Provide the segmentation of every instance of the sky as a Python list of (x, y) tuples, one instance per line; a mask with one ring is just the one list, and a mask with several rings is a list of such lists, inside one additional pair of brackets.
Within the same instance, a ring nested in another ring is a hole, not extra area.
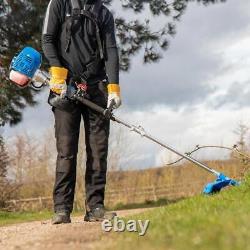
[[(191, 3), (177, 25), (177, 33), (170, 43), (169, 49), (164, 53), (164, 57), (159, 63), (143, 65), (141, 54), (133, 58), (131, 70), (127, 73), (121, 73), (121, 84), (123, 105), (115, 114), (130, 123), (143, 126), (146, 131), (182, 152), (190, 151), (197, 145), (222, 145), (231, 147), (238, 141), (238, 135), (234, 133), (240, 123), (250, 125), (250, 76), (249, 72), (250, 66), (250, 1), (244, 0), (229, 0), (225, 3), (210, 5), (206, 7), (196, 3)], [(120, 152), (124, 156), (122, 168), (143, 168), (159, 166), (166, 162), (176, 159), (175, 155), (123, 128), (122, 132), (124, 142)], [(4, 135), (7, 139), (24, 132), (36, 136), (43, 136), (45, 132), (53, 127), (53, 116), (47, 101), (48, 90), (46, 88), (37, 98), (40, 104), (33, 108), (27, 108), (24, 113), (24, 118), (22, 123), (12, 128), (5, 128)], [(228, 157), (228, 153), (221, 150), (206, 150), (194, 155), (200, 159), (211, 159)], [(114, 124), (112, 128), (113, 138), (118, 132), (119, 126)], [(155, 20), (153, 26), (164, 22), (164, 16)], [(148, 17), (147, 10), (140, 18)], [(115, 4), (116, 13), (120, 13)], [(132, 18), (130, 10), (127, 16)]]

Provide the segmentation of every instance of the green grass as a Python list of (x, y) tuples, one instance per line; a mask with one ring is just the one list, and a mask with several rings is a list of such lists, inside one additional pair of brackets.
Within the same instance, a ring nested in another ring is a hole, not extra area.
[[(50, 219), (53, 215), (53, 213), (52, 211), (48, 211), (44, 210), (46, 211), (36, 212), (6, 212), (0, 211), (0, 227), (3, 226), (20, 223), (26, 222), (39, 221)], [(83, 212), (79, 212), (81, 211), (77, 212), (73, 212), (72, 216), (78, 216), (83, 215)]]
[(231, 250), (246, 250), (250, 249), (250, 177), (248, 177), (245, 183), (238, 187), (228, 189), (223, 191), (218, 194), (211, 196), (205, 196), (201, 195), (196, 197), (180, 201), (180, 202), (159, 208), (150, 211), (127, 219), (133, 219), (150, 220), (149, 228), (145, 236), (139, 236), (138, 233), (114, 233), (110, 236), (114, 238), (112, 245), (107, 249), (130, 249), (133, 245), (133, 249), (182, 250)]
[(169, 204), (178, 202), (178, 201), (182, 199), (174, 200), (170, 200), (162, 198), (155, 201), (152, 200), (148, 200), (143, 203), (131, 203), (127, 204), (119, 203), (113, 207), (109, 208), (108, 206), (108, 210), (120, 210), (131, 209), (144, 208), (161, 207), (159, 206), (169, 205)]
[(52, 213), (48, 211), (36, 212), (6, 212), (0, 211), (0, 226), (4, 226), (17, 223), (28, 222), (32, 221), (49, 219), (52, 215)]

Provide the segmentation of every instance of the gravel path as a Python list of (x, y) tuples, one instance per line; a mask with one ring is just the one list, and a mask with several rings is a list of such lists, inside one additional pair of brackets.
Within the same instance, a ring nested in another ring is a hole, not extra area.
[[(56, 225), (51, 225), (50, 221), (40, 221), (18, 224), (4, 227), (0, 227), (0, 249), (7, 250), (72, 250), (83, 250), (96, 249), (98, 244), (101, 245), (100, 240), (105, 237), (104, 241), (108, 240), (108, 234), (102, 231), (100, 223), (92, 223), (84, 222), (82, 217), (72, 217), (72, 224)], [(147, 209), (135, 209), (133, 210), (125, 210), (116, 212), (120, 218), (121, 217), (143, 212)]]

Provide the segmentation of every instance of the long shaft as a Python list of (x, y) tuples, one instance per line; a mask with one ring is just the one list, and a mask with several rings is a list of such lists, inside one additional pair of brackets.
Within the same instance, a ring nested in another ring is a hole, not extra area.
[(204, 164), (198, 161), (190, 156), (189, 155), (180, 153), (180, 152), (150, 135), (147, 133), (145, 131), (141, 126), (135, 126), (128, 123), (117, 117), (112, 114), (111, 110), (103, 108), (88, 100), (83, 97), (82, 97), (75, 95), (74, 98), (79, 101), (96, 111), (103, 114), (105, 117), (125, 126), (126, 127), (140, 135), (156, 143), (169, 150), (182, 157), (200, 167), (212, 173), (217, 176), (221, 175), (220, 174), (220, 173)]
[(123, 125), (130, 129), (130, 130), (135, 132), (148, 139), (156, 143), (169, 150), (182, 157), (200, 167), (212, 173), (217, 176), (221, 175), (220, 174), (220, 173), (191, 157), (186, 154), (183, 154), (178, 151), (172, 147), (169, 146), (157, 139), (150, 135), (146, 133), (142, 127), (137, 127), (133, 125), (131, 125), (124, 121), (119, 118), (118, 118), (113, 115), (112, 117), (114, 121)]

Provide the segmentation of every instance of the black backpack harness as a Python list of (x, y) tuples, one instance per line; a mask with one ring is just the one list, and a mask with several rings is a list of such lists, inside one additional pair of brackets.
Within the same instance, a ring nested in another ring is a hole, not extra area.
[[(79, 17), (84, 17), (88, 19), (92, 22), (95, 27), (95, 32), (98, 49), (98, 54), (99, 60), (103, 60), (104, 58), (104, 54), (103, 43), (101, 38), (100, 29), (100, 18), (98, 18), (101, 10), (103, 6), (103, 4), (101, 0), (95, 0), (97, 1), (93, 4), (84, 4), (83, 9), (81, 6), (79, 2), (79, 0), (70, 0), (71, 6), (71, 14), (67, 14), (65, 22), (66, 22), (66, 42), (65, 53), (69, 53), (70, 43), (71, 45), (72, 31), (73, 22), (79, 20)], [(87, 80), (89, 75), (88, 71), (88, 67), (86, 64), (86, 72), (82, 72), (81, 78), (83, 78)]]

